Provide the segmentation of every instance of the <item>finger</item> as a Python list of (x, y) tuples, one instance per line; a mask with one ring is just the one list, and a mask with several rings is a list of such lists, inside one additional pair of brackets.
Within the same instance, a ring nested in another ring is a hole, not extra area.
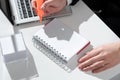
[(108, 69), (114, 66), (110, 65), (112, 64), (108, 64), (104, 65), (104, 66), (93, 70), (92, 72), (94, 73), (98, 73)]
[(59, 11), (57, 8), (50, 7), (46, 7), (44, 10), (44, 12), (48, 15), (54, 14), (55, 13)]
[(86, 55), (79, 59), (80, 64), (81, 63), (97, 55), (101, 52), (100, 51), (99, 49), (95, 49), (87, 53), (86, 54)]
[(41, 8), (44, 9), (48, 7), (55, 7), (52, 1), (48, 0), (46, 1), (42, 4)]
[(99, 55), (93, 57), (81, 63), (80, 62), (79, 68), (82, 69), (86, 68), (92, 65), (97, 62), (102, 61), (100, 60), (104, 60), (104, 56), (103, 56), (99, 54)]
[(55, 12), (54, 9), (50, 9), (55, 7), (52, 6), (52, 2), (49, 0), (47, 1), (46, 1), (42, 4), (41, 9), (45, 10), (44, 11), (44, 16), (47, 16)]
[(32, 0), (31, 3), (32, 7), (36, 9), (37, 8), (37, 4), (35, 0)]
[[(47, 11), (52, 11), (55, 12), (58, 11), (60, 7), (58, 7), (58, 5), (54, 1), (50, 1), (51, 0), (45, 1), (44, 4), (42, 5), (42, 8), (46, 8), (47, 9)], [(53, 10), (54, 10), (54, 11)]]
[(41, 7), (41, 9), (45, 10), (47, 4), (48, 3), (44, 2)]
[(103, 64), (106, 64), (104, 60), (100, 61), (99, 61), (87, 67), (82, 69), (84, 71), (88, 71), (96, 69), (103, 66)]
[(44, 13), (44, 17), (47, 16), (51, 15), (50, 14), (49, 12), (45, 10)]
[(49, 10), (45, 9), (44, 10), (44, 16), (48, 16), (52, 14), (53, 14), (53, 10), (51, 11), (49, 11), (50, 9)]

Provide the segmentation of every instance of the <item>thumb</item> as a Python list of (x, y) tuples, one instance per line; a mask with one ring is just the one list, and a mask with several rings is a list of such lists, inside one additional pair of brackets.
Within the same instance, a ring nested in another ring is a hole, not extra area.
[(32, 8), (35, 8), (36, 10), (37, 5), (35, 0), (32, 0), (31, 2)]

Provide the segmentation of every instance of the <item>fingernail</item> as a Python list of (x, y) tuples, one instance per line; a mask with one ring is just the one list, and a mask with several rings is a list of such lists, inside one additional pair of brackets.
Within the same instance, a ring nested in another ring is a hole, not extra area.
[(95, 71), (92, 71), (92, 73), (95, 73)]
[(85, 68), (82, 68), (84, 69), (81, 69), (81, 71), (86, 71), (84, 72), (89, 71)]
[(84, 62), (80, 59), (79, 62), (80, 63)]
[(83, 72), (84, 70), (85, 69), (81, 67), (83, 66), (79, 66), (79, 70), (80, 68)]
[(92, 73), (99, 73), (97, 71), (93, 70)]
[(84, 71), (88, 71), (88, 69), (86, 68), (81, 69)]
[(83, 70), (80, 66), (79, 69), (83, 71)]

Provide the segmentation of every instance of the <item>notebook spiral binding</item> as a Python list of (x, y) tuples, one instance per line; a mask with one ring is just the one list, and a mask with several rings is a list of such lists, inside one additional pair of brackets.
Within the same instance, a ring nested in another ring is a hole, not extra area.
[(32, 38), (33, 44), (34, 46), (44, 54), (50, 59), (53, 61), (63, 69), (68, 72), (69, 72), (73, 71), (67, 66), (65, 65), (67, 64), (66, 57), (60, 53), (50, 45), (47, 43), (42, 39), (37, 36), (35, 36)]

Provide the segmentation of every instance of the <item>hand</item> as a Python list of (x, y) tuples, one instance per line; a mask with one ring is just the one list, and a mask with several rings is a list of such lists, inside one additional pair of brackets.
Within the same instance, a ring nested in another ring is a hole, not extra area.
[[(63, 9), (66, 5), (67, 4), (67, 0), (45, 0), (45, 1), (41, 7), (44, 11), (44, 16), (47, 16), (54, 13), (58, 12)], [(34, 4), (35, 0), (32, 0), (32, 4), (33, 8), (36, 8), (35, 3)]]
[(79, 60), (79, 66), (78, 66), (81, 70), (86, 71), (92, 71), (93, 73), (97, 73), (103, 71), (112, 67), (120, 63), (120, 42), (114, 42), (116, 43), (107, 44), (99, 47), (89, 52)]

